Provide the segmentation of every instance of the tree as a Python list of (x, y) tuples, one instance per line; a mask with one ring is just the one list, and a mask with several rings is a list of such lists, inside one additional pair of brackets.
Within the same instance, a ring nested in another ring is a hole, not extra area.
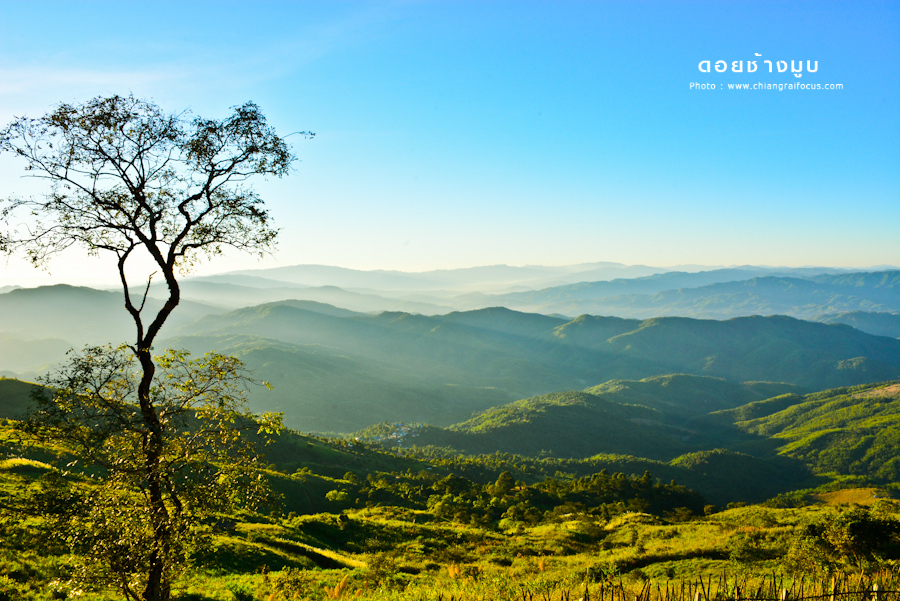
[[(182, 423), (170, 419), (157, 395), (161, 390), (151, 349), (159, 331), (180, 300), (178, 276), (202, 258), (220, 254), (225, 246), (264, 254), (277, 237), (261, 199), (246, 182), (255, 175), (287, 175), (295, 158), (283, 138), (277, 136), (253, 102), (235, 108), (230, 116), (220, 120), (192, 117), (187, 113), (167, 114), (153, 103), (128, 96), (99, 97), (79, 105), (62, 104), (42, 118), (17, 118), (0, 132), (0, 152), (11, 152), (25, 161), (28, 174), (49, 181), (50, 191), (37, 198), (10, 197), (1, 202), (0, 252), (22, 252), (35, 266), (44, 266), (53, 255), (79, 244), (90, 254), (109, 253), (115, 256), (126, 309), (136, 325), (136, 338), (128, 348), (137, 365), (133, 388), (117, 402), (133, 403), (135, 414), (108, 422), (139, 434), (140, 444), (132, 450), (140, 455), (141, 489), (149, 508), (144, 517), (152, 534), (147, 540), (145, 601), (168, 598), (167, 580), (176, 536), (168, 516), (179, 500), (167, 487), (174, 466), (166, 460), (167, 436)], [(82, 418), (92, 414), (95, 391), (72, 386), (53, 401), (89, 427)], [(122, 361), (122, 349), (104, 354), (89, 349), (72, 363), (69, 370), (97, 368)], [(156, 314), (146, 315), (144, 309), (152, 277), (158, 273), (164, 280), (169, 296)], [(156, 272), (146, 277), (143, 293), (133, 291), (129, 280), (139, 273), (136, 263), (148, 257)], [(26, 219), (25, 225), (10, 225), (15, 218)], [(96, 442), (107, 438), (97, 433)]]
[[(145, 448), (151, 436), (136, 399), (143, 373), (133, 352), (127, 347), (90, 347), (75, 355), (64, 368), (41, 380), (46, 387), (35, 389), (36, 410), (18, 427), (41, 441), (53, 441), (77, 458), (68, 467), (85, 466), (81, 473), (90, 477), (90, 485), (73, 484), (54, 472), (26, 502), (46, 519), (50, 532), (60, 533), (85, 560), (78, 568), (79, 581), (118, 587), (129, 599), (139, 599), (149, 580), (147, 571), (152, 565), (161, 568), (160, 591), (165, 596), (172, 578), (186, 567), (189, 554), (202, 549), (205, 537), (197, 526), (208, 514), (230, 511), (237, 505), (253, 506), (268, 499), (268, 488), (260, 473), (260, 457), (254, 444), (258, 435), (272, 433), (279, 425), (278, 415), (253, 416), (246, 410), (245, 393), (249, 380), (239, 359), (213, 354), (192, 361), (185, 352), (168, 351), (154, 360), (157, 367), (150, 393), (161, 428), (157, 469), (149, 471)], [(150, 493), (149, 476), (153, 473), (163, 488), (163, 504), (159, 507)]]
[(900, 559), (900, 521), (894, 520), (884, 505), (875, 504), (870, 508), (858, 507), (835, 514), (827, 515), (800, 528), (796, 534), (787, 554), (785, 564), (796, 572), (816, 572), (857, 571), (861, 573), (878, 571), (890, 565), (893, 560)]

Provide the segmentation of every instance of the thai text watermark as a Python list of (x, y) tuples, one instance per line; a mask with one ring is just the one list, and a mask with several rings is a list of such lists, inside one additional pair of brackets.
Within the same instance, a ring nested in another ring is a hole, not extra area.
[[(755, 73), (761, 68), (763, 72), (772, 72), (785, 73), (790, 66), (790, 72), (796, 78), (802, 77), (804, 66), (804, 60), (779, 60), (775, 61), (769, 60), (755, 59), (746, 61), (746, 72), (745, 68), (745, 60), (730, 61), (730, 73)], [(701, 60), (698, 65), (699, 71), (705, 73), (723, 73), (729, 71), (729, 61), (723, 60)], [(819, 66), (818, 61), (806, 60), (806, 72), (811, 73), (817, 73)], [(756, 57), (761, 57), (761, 53), (755, 53)]]

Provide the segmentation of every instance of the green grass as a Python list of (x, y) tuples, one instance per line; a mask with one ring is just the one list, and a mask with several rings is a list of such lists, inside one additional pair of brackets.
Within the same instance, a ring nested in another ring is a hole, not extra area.
[[(769, 438), (736, 429), (735, 440), (771, 440), (770, 459), (724, 450), (693, 451), (668, 462), (612, 454), (585, 459), (533, 458), (502, 454), (467, 456), (435, 449), (404, 455), (359, 441), (319, 439), (287, 431), (269, 448), (271, 462), (263, 472), (283, 502), (281, 508), (223, 516), (218, 530), (209, 523), (210, 549), (196, 556), (188, 576), (176, 584), (176, 595), (186, 600), (325, 599), (331, 596), (418, 601), (452, 594), (460, 601), (484, 598), (517, 599), (524, 595), (582, 595), (586, 585), (595, 593), (615, 582), (634, 596), (648, 579), (664, 587), (666, 581), (718, 577), (724, 572), (756, 580), (775, 571), (789, 583), (786, 558), (806, 524), (831, 520), (849, 509), (834, 503), (859, 497), (846, 492), (828, 505), (818, 503), (816, 495), (843, 487), (867, 485), (878, 452), (889, 452), (897, 384), (890, 383), (817, 393), (753, 421), (753, 427), (768, 428)], [(69, 593), (73, 558), (61, 539), (44, 537), (39, 516), (26, 520), (8, 510), (36, 479), (68, 462), (57, 449), (21, 446), (7, 422), (0, 429), (0, 567), (0, 592), (28, 599), (47, 599)], [(663, 484), (672, 477), (681, 484), (694, 483), (721, 492), (723, 501), (738, 500), (737, 481), (760, 490), (793, 491), (772, 501), (771, 506), (734, 507), (723, 511), (703, 507), (703, 500), (681, 487)], [(538, 415), (556, 407), (606, 407), (632, 415), (655, 415), (660, 410), (619, 404), (585, 393), (552, 396), (530, 408)], [(843, 468), (802, 479), (790, 470), (803, 459), (824, 468), (838, 462)], [(900, 519), (900, 507), (881, 504), (879, 510)], [(490, 412), (471, 422), (494, 429)], [(78, 486), (91, 487), (89, 479), (72, 473)], [(885, 493), (900, 487), (891, 480), (884, 482)], [(104, 591), (87, 592), (85, 598), (110, 596)]]

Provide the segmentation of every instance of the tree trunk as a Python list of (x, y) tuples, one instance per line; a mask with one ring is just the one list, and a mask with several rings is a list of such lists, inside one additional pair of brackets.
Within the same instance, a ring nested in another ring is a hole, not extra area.
[(146, 588), (142, 596), (143, 601), (168, 601), (169, 586), (165, 581), (166, 564), (169, 548), (169, 518), (163, 494), (162, 476), (160, 472), (160, 460), (163, 445), (162, 428), (151, 399), (150, 392), (155, 368), (148, 346), (145, 342), (143, 348), (139, 348), (137, 354), (143, 370), (142, 379), (137, 390), (142, 416), (149, 432), (143, 446), (150, 508), (150, 518), (153, 535), (153, 548), (150, 554)]

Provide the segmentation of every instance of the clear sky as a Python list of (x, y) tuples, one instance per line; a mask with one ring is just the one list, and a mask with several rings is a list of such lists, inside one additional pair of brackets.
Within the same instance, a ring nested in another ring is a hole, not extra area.
[[(420, 270), (494, 264), (562, 264), (601, 261), (656, 265), (711, 264), (824, 265), (858, 267), (900, 263), (900, 6), (897, 2), (759, 1), (460, 2), (24, 2), (1, 0), (0, 5), (0, 119), (42, 115), (60, 101), (73, 102), (115, 93), (151, 98), (167, 109), (221, 118), (231, 106), (255, 100), (279, 132), (314, 130), (315, 140), (292, 139), (300, 161), (293, 176), (258, 184), (283, 235), (276, 254), (263, 262), (233, 254), (204, 266), (201, 272), (314, 262), (363, 269)], [(51, 265), (56, 278), (91, 278), (104, 268), (73, 255)], [(21, 165), (6, 157), (0, 161), (1, 194), (39, 190), (21, 177)], [(727, 84), (841, 84), (837, 90), (728, 90)], [(32, 275), (13, 260), (0, 268), (0, 286)], [(802, 77), (767, 69), (766, 60), (804, 61)], [(700, 72), (702, 60), (727, 60), (727, 72)], [(691, 82), (716, 85), (716, 90), (690, 89)], [(732, 61), (743, 61), (743, 73), (732, 72)], [(819, 62), (815, 74), (806, 71), (806, 61)], [(757, 60), (758, 71), (748, 74), (748, 60)]]

